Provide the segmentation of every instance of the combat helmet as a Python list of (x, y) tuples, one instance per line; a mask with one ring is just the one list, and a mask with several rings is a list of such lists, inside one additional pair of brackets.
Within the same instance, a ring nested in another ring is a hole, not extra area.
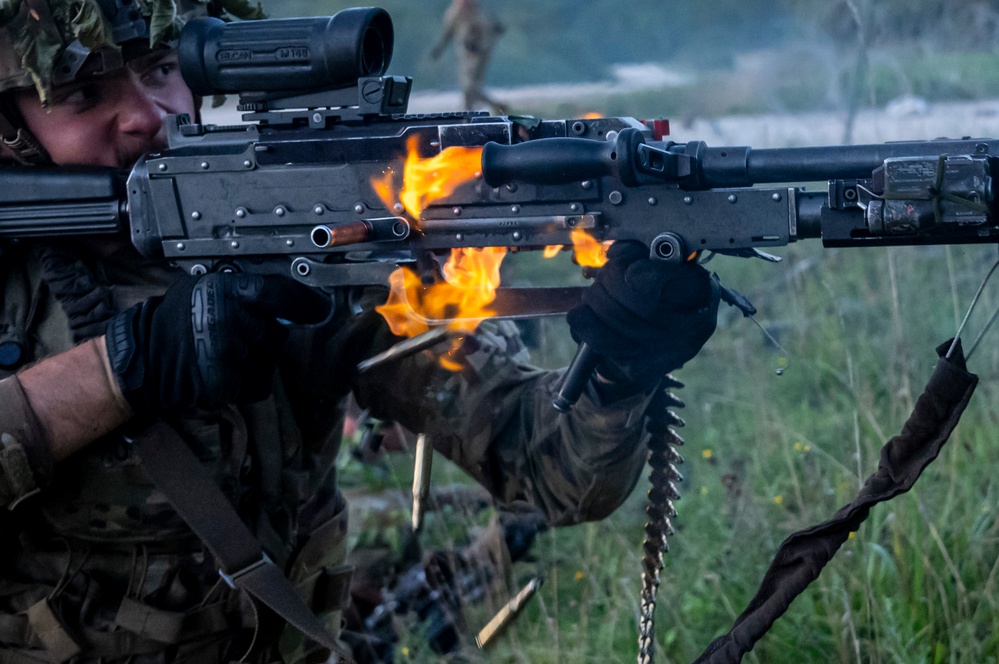
[(6, 92), (34, 86), (43, 105), (48, 105), (52, 86), (71, 82), (86, 64), (88, 73), (105, 73), (121, 67), (130, 59), (151, 49), (175, 45), (184, 24), (191, 18), (208, 15), (222, 18), (255, 19), (265, 17), (262, 7), (247, 0), (0, 0), (0, 138), (18, 160), (27, 163), (44, 164), (50, 162), (44, 149), (26, 129)]

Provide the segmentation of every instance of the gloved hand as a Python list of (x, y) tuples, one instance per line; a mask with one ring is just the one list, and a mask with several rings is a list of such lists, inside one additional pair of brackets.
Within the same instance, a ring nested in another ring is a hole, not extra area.
[(331, 301), (315, 291), (286, 277), (214, 273), (205, 276), (184, 278), (175, 284), (161, 297), (154, 297), (119, 314), (109, 322), (106, 337), (109, 360), (126, 399), (139, 416), (167, 413), (191, 406), (214, 407), (228, 403), (247, 403), (262, 399), (268, 395), (276, 365), (289, 332), (278, 318), (301, 324), (322, 322), (330, 312)]
[(570, 311), (568, 317), (571, 335), (577, 343), (585, 342), (601, 356), (596, 370), (601, 377), (619, 385), (630, 385), (637, 389), (649, 389), (655, 386), (665, 374), (678, 368), (695, 356), (715, 330), (720, 294), (718, 282), (701, 266), (694, 263), (679, 264), (649, 258), (649, 250), (638, 241), (618, 241), (608, 249), (608, 261), (598, 272), (593, 285), (584, 292), (581, 305)]

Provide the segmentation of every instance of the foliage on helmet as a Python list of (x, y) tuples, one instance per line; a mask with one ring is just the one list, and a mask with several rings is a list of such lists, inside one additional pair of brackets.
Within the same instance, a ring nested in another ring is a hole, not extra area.
[[(120, 52), (120, 45), (115, 43), (111, 24), (97, 0), (0, 0), (0, 91), (34, 86), (43, 104), (48, 104), (54, 71), (67, 46), (76, 41), (92, 52), (107, 50)], [(261, 6), (248, 0), (134, 0), (143, 18), (148, 21), (149, 48), (174, 45), (184, 24), (192, 18), (206, 15), (242, 19), (260, 19), (266, 16)]]
[(266, 14), (259, 2), (255, 5), (249, 0), (221, 0), (221, 6), (224, 11), (230, 15), (241, 20), (256, 20), (266, 18)]

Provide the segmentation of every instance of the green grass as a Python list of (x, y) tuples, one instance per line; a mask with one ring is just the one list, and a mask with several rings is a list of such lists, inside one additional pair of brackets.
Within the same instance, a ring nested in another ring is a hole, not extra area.
[[(950, 337), (995, 254), (995, 247), (832, 250), (805, 244), (785, 248), (781, 265), (721, 258), (710, 264), (727, 283), (748, 295), (759, 308), (758, 321), (776, 334), (791, 360), (782, 377), (774, 373), (782, 357), (752, 323), (727, 310), (706, 349), (680, 373), (687, 425), (683, 493), (657, 610), (658, 662), (689, 662), (727, 626), (754, 593), (776, 547), (790, 532), (825, 519), (853, 497), (863, 479), (875, 469), (880, 445), (899, 430), (935, 364), (934, 346)], [(999, 661), (999, 642), (994, 627), (999, 621), (999, 521), (995, 507), (999, 489), (993, 468), (999, 441), (999, 330), (992, 330), (969, 364), (983, 379), (953, 438), (910, 493), (879, 507), (745, 662), (860, 662), (951, 663)], [(534, 547), (535, 562), (517, 564), (518, 582), (543, 573), (547, 582), (506, 636), (484, 656), (468, 648), (469, 662), (598, 662), (635, 660), (645, 482), (626, 503), (606, 521), (546, 532)], [(972, 320), (966, 338), (972, 340), (999, 303), (999, 288), (992, 285)], [(565, 332), (542, 335), (542, 357), (566, 357)], [(435, 661), (416, 638), (408, 637), (402, 661)], [(469, 618), (474, 630), (489, 618), (474, 608)], [(463, 515), (452, 514), (432, 518), (461, 523)]]
[(890, 53), (877, 54), (872, 59), (869, 75), (869, 90), (874, 102), (882, 104), (903, 94), (914, 94), (932, 100), (959, 100), (978, 99), (999, 96), (999, 54), (992, 52), (949, 53), (894, 51)]
[[(626, 93), (611, 93), (579, 99), (535, 102), (528, 108), (516, 108), (515, 112), (553, 118), (578, 117), (591, 111), (606, 116), (671, 117), (681, 121), (743, 114), (792, 113), (847, 108), (856, 55), (836, 56), (825, 52), (811, 53), (798, 49), (781, 55), (774, 51), (766, 61), (767, 65), (743, 70), (729, 68), (698, 71), (696, 80), (688, 84)], [(858, 91), (860, 107), (880, 107), (903, 95), (914, 95), (933, 101), (977, 100), (999, 97), (999, 52), (933, 52), (895, 48), (870, 52), (863, 84)]]

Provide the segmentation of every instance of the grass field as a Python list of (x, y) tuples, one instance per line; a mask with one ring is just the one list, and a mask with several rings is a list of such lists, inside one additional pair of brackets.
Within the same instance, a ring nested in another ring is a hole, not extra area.
[[(753, 593), (777, 545), (789, 532), (825, 519), (852, 498), (865, 477), (875, 470), (880, 445), (900, 429), (936, 360), (932, 347), (952, 336), (980, 280), (996, 253), (994, 248), (825, 251), (810, 246), (786, 250), (783, 266), (731, 261), (716, 266), (725, 281), (745, 292), (760, 307), (759, 321), (774, 332), (789, 353), (790, 363), (781, 377), (774, 373), (782, 358), (753, 325), (730, 312), (706, 351), (683, 370), (686, 427), (686, 493), (664, 579), (658, 615), (661, 661), (690, 662), (741, 610)], [(748, 661), (775, 662), (978, 662), (999, 660), (995, 636), (997, 598), (994, 587), (999, 551), (993, 460), (999, 440), (999, 346), (996, 330), (972, 357), (971, 369), (984, 379), (954, 438), (912, 493), (876, 509), (869, 520)], [(642, 491), (608, 522), (550, 534), (552, 550), (566, 557), (550, 605), (561, 605), (572, 588), (581, 593), (575, 608), (563, 608), (557, 624), (564, 650), (521, 661), (627, 660), (633, 658)], [(999, 304), (999, 289), (993, 288), (970, 328), (976, 333)], [(593, 551), (581, 561), (570, 561), (572, 551)], [(498, 660), (514, 659), (515, 648)]]
[[(679, 394), (686, 402), (683, 497), (659, 596), (657, 630), (659, 662), (690, 662), (716, 636), (724, 631), (754, 593), (776, 547), (790, 532), (825, 519), (852, 499), (864, 478), (875, 470), (881, 444), (898, 432), (937, 360), (933, 348), (953, 335), (980, 281), (997, 256), (995, 247), (824, 250), (815, 243), (784, 248), (781, 265), (721, 257), (709, 265), (730, 285), (745, 293), (759, 307), (758, 321), (781, 341), (789, 361), (782, 376), (775, 373), (785, 356), (734, 310), (723, 311), (718, 331), (703, 352), (676, 375), (688, 384)], [(999, 661), (999, 592), (999, 519), (995, 508), (999, 489), (994, 464), (999, 448), (999, 329), (993, 329), (971, 356), (969, 367), (982, 381), (951, 441), (910, 493), (878, 507), (820, 577), (746, 659), (750, 662), (863, 662), (950, 663)], [(463, 652), (470, 662), (586, 662), (635, 661), (645, 483), (644, 479), (626, 504), (606, 521), (546, 532), (533, 547), (534, 561), (516, 565), (519, 583), (543, 573), (546, 583), (521, 618), (488, 653)], [(565, 347), (563, 322), (545, 323), (540, 358), (559, 365), (573, 350)], [(964, 335), (969, 346), (999, 304), (999, 282), (987, 290)], [(402, 643), (402, 661), (435, 661), (415, 634)], [(453, 533), (465, 526), (462, 515), (433, 516), (428, 530)], [(488, 615), (474, 608), (469, 615), (472, 626), (483, 625)], [(453, 479), (439, 463), (434, 478)]]

